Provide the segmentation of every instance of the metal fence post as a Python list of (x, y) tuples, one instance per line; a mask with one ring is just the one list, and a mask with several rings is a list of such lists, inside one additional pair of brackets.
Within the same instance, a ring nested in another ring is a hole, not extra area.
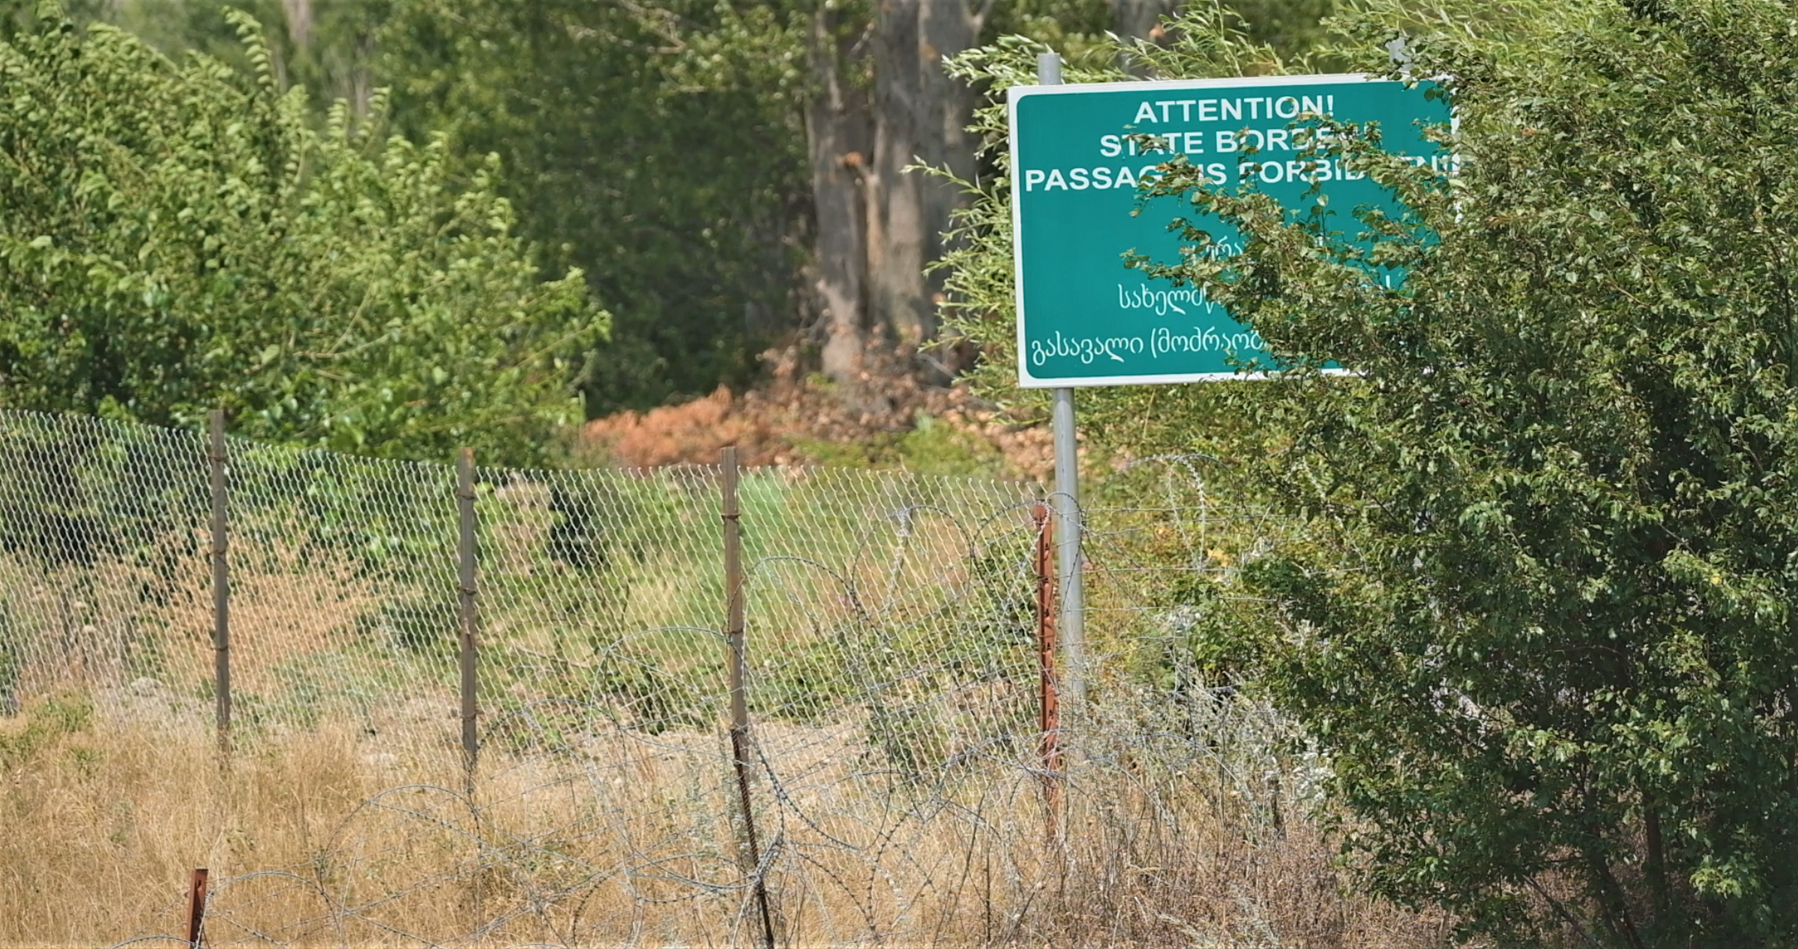
[(739, 470), (737, 450), (733, 445), (722, 450), (722, 509), (727, 620), (726, 636), (729, 652), (728, 682), (729, 686), (730, 734), (734, 774), (739, 794), (749, 869), (756, 874), (753, 885), (762, 925), (763, 949), (773, 949), (775, 942), (765, 883), (759, 871), (760, 857), (749, 785), (749, 723), (746, 696), (745, 619), (738, 490)]
[(210, 446), (209, 455), (211, 498), (211, 550), (214, 608), (215, 688), (215, 711), (218, 746), (222, 756), (230, 751), (231, 699), (229, 646), (229, 601), (228, 542), (225, 425), (224, 410), (215, 408), (210, 415)]
[(460, 698), (461, 741), (470, 793), (478, 757), (477, 706), (478, 679), (477, 674), (478, 643), (477, 638), (478, 610), (476, 599), (476, 549), (473, 469), (474, 465), (472, 449), (464, 448), (458, 452), (456, 468), (459, 521), (459, 541), (458, 564)]
[(190, 885), (190, 895), (188, 915), (187, 940), (190, 949), (201, 949), (208, 885), (208, 868), (196, 868), (192, 873)]

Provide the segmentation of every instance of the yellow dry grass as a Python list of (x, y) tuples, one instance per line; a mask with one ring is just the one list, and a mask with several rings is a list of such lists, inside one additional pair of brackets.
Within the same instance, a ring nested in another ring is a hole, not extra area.
[[(592, 734), (559, 753), (488, 751), (470, 797), (458, 753), (438, 741), (374, 746), (360, 729), (330, 726), (249, 743), (222, 769), (204, 716), (132, 714), (100, 721), (77, 699), (40, 702), (0, 722), (0, 819), (12, 831), (0, 836), (0, 945), (106, 946), (141, 937), (183, 935), (187, 880), (193, 867), (209, 867), (215, 885), (207, 932), (209, 946), (749, 945), (762, 924), (740, 869), (740, 835), (732, 821), (735, 788), (722, 735), (696, 732)], [(1159, 945), (1423, 948), (1445, 942), (1440, 925), (1345, 893), (1328, 844), (1300, 814), (1275, 820), (1192, 776), (1092, 767), (1068, 789), (1064, 840), (1050, 841), (1038, 778), (995, 761), (912, 783), (885, 773), (854, 722), (827, 727), (767, 726), (762, 737), (782, 788), (777, 796), (765, 771), (752, 779), (775, 928), (782, 945)]]

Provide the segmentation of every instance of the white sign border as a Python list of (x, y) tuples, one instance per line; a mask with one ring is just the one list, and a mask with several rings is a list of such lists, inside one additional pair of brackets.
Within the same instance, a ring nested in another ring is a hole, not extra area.
[[(1160, 90), (1175, 91), (1190, 89), (1241, 88), (1300, 85), (1333, 85), (1366, 82), (1404, 85), (1403, 81), (1362, 73), (1342, 73), (1121, 82), (1012, 86), (1007, 89), (1007, 113), (1012, 207), (1014, 288), (1019, 388), (1044, 389), (1224, 381), (1260, 381), (1278, 378), (1281, 372), (1220, 372), (1096, 377), (1040, 378), (1028, 370), (1025, 334), (1023, 260), (1021, 210), (1018, 187), (1018, 134), (1017, 109), (1020, 101), (1031, 96)], [(1353, 375), (1349, 369), (1321, 369), (1325, 375)]]

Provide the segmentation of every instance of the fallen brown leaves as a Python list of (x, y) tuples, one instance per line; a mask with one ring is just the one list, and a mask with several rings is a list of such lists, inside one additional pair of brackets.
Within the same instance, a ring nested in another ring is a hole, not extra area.
[(1015, 418), (975, 396), (963, 382), (945, 388), (928, 385), (899, 365), (902, 353), (877, 363), (872, 357), (859, 387), (843, 387), (797, 370), (798, 360), (791, 351), (774, 351), (764, 355), (772, 370), (764, 381), (740, 395), (722, 386), (709, 396), (640, 413), (627, 411), (587, 423), (582, 435), (582, 453), (604, 456), (611, 464), (646, 467), (683, 463), (716, 463), (722, 448), (734, 444), (744, 465), (810, 464), (820, 460), (805, 447), (822, 443), (840, 445), (863, 443), (911, 431), (922, 417), (934, 418), (962, 435), (990, 445), (1004, 460), (1010, 474), (1045, 479), (1052, 470), (1052, 444), (1047, 426)]

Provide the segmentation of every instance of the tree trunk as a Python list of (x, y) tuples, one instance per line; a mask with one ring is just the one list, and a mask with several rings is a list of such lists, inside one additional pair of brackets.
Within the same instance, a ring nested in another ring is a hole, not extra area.
[(874, 80), (875, 154), (871, 177), (870, 268), (874, 317), (902, 343), (921, 344), (936, 336), (938, 280), (925, 277), (924, 268), (942, 253), (942, 232), (950, 226), (950, 212), (965, 203), (965, 197), (950, 184), (904, 168), (919, 163), (947, 167), (963, 177), (971, 177), (975, 167), (973, 144), (964, 129), (971, 117), (974, 91), (943, 73), (943, 60), (976, 44), (983, 14), (972, 13), (966, 0), (879, 0), (875, 21), (875, 75)]
[(858, 36), (842, 24), (839, 12), (821, 4), (812, 19), (808, 51), (812, 73), (817, 82), (806, 120), (815, 212), (818, 278), (816, 282), (828, 334), (822, 353), (822, 368), (826, 377), (842, 385), (858, 385), (868, 340), (867, 284), (868, 252), (864, 179), (873, 134), (866, 91), (856, 87), (849, 73)]
[(869, 265), (874, 316), (902, 342), (920, 343), (934, 327), (926, 300), (923, 270), (926, 258), (929, 225), (924, 215), (922, 182), (917, 174), (903, 171), (919, 154), (928, 125), (922, 75), (920, 17), (927, 0), (876, 0), (874, 44), (875, 58), (873, 108), (875, 119), (874, 158), (870, 174)]
[[(1180, 0), (1110, 0), (1117, 32), (1119, 36), (1146, 43), (1160, 43), (1163, 37), (1158, 23), (1162, 17), (1171, 13), (1180, 5)], [(1126, 54), (1120, 64), (1130, 74), (1147, 78), (1149, 71), (1140, 60)]]
[[(928, 104), (930, 141), (921, 156), (930, 166), (947, 169), (957, 180), (972, 181), (977, 172), (974, 138), (966, 131), (976, 103), (977, 90), (961, 79), (952, 78), (945, 73), (943, 59), (977, 45), (985, 11), (971, 11), (964, 0), (938, 0), (925, 6), (921, 29), (923, 39), (921, 67), (925, 100)], [(968, 197), (956, 183), (939, 176), (920, 176), (925, 218), (929, 227), (925, 262), (939, 260), (949, 248), (943, 234), (952, 224), (952, 214), (966, 205)], [(938, 307), (941, 302), (947, 273), (939, 270), (924, 279), (925, 311), (929, 322), (923, 338), (936, 337)], [(935, 375), (946, 381), (962, 368), (953, 358), (932, 361)]]
[[(966, 179), (975, 172), (974, 143), (966, 132), (976, 93), (943, 73), (943, 59), (976, 44), (985, 11), (971, 12), (968, 0), (875, 0), (872, 32), (866, 38), (845, 34), (834, 10), (815, 11), (810, 38), (811, 67), (818, 86), (807, 115), (818, 231), (818, 286), (830, 328), (824, 356), (826, 375), (841, 382), (858, 376), (865, 346), (898, 343), (912, 348), (935, 338), (941, 277), (926, 277), (925, 267), (941, 255), (951, 212), (966, 201), (953, 185), (907, 167), (920, 163), (947, 168)], [(872, 91), (855, 83), (849, 71), (864, 66), (849, 59), (858, 47), (871, 53)], [(940, 367), (944, 379), (954, 367)]]
[(312, 0), (282, 0), (281, 4), (285, 18), (288, 38), (296, 49), (305, 50), (310, 44), (314, 18)]

